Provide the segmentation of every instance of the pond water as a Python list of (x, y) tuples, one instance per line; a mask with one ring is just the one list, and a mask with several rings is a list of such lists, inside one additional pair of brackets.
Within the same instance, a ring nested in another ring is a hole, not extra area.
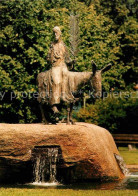
[(2, 185), (2, 187), (15, 188), (26, 188), (39, 189), (43, 188), (50, 189), (66, 189), (83, 190), (93, 190), (91, 189), (100, 190), (126, 190), (124, 189), (131, 190), (138, 190), (138, 171), (134, 171), (136, 172), (131, 172), (131, 175), (128, 176), (124, 179), (120, 181), (110, 182), (102, 183), (104, 182), (90, 182), (84, 183), (86, 182), (80, 183), (76, 183), (68, 185), (64, 185), (57, 183), (59, 182), (49, 183), (33, 183), (21, 185), (22, 184), (14, 185)]
[(28, 186), (36, 188), (41, 187), (49, 188), (66, 189), (83, 189), (88, 190), (92, 189), (103, 190), (126, 190), (124, 189), (137, 190), (138, 188), (138, 172), (134, 172), (130, 174), (132, 175), (127, 176), (126, 178), (121, 181), (114, 182), (110, 182), (102, 183), (104, 182), (99, 183), (99, 182), (80, 183), (76, 183), (68, 185), (64, 185), (56, 183), (55, 184), (49, 183), (43, 183), (33, 184), (33, 183), (28, 185)]

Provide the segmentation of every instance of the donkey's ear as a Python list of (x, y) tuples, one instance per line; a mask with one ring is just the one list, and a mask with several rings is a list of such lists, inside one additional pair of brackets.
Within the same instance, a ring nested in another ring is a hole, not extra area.
[(111, 70), (112, 64), (108, 64), (107, 66), (102, 69), (101, 70), (102, 74), (103, 73), (109, 70), (110, 68)]
[(92, 67), (93, 75), (95, 75), (97, 68), (97, 67), (94, 61), (93, 60), (91, 61)]

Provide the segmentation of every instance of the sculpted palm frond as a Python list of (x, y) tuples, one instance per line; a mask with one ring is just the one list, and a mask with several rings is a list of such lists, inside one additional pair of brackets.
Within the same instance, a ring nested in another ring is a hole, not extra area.
[(79, 20), (78, 15), (75, 15), (71, 14), (70, 17), (70, 40), (69, 38), (70, 44), (70, 49), (71, 55), (73, 56), (74, 60), (77, 55), (79, 51), (78, 47), (79, 43)]

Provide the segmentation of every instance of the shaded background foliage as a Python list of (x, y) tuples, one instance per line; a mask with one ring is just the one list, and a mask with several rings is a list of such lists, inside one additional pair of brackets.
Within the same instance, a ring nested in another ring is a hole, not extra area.
[[(115, 97), (115, 94), (111, 93), (106, 97), (102, 100), (96, 100), (96, 102), (94, 105), (90, 104), (87, 104), (86, 108), (81, 108), (78, 112), (74, 112), (74, 116), (77, 120), (82, 122), (93, 123), (97, 125), (101, 126), (107, 129), (112, 133), (129, 133), (127, 134), (137, 133), (138, 127), (137, 121), (138, 117), (138, 103), (135, 92), (132, 93), (134, 94), (130, 96), (131, 92), (132, 91), (128, 92), (121, 91), (117, 93)], [(120, 97), (119, 94), (119, 93), (120, 93)]]
[[(113, 68), (107, 73), (105, 73), (103, 81), (103, 89), (109, 92), (112, 89), (123, 90), (132, 88), (134, 81), (136, 84), (137, 72), (136, 60), (137, 46), (137, 23), (136, 19), (137, 15), (137, 7), (136, 0), (113, 0), (115, 1), (107, 0), (70, 0), (66, 1), (62, 0), (23, 0), (19, 1), (15, 0), (0, 1), (0, 26), (1, 24), (0, 38), (0, 92), (5, 94), (4, 99), (1, 99), (0, 106), (0, 122), (18, 122), (22, 123), (27, 122), (40, 122), (40, 113), (34, 92), (37, 92), (36, 77), (39, 72), (47, 70), (50, 68), (46, 60), (48, 49), (53, 38), (52, 29), (55, 25), (60, 26), (63, 34), (63, 40), (69, 48), (69, 17), (71, 13), (78, 14), (79, 16), (79, 34), (80, 38), (79, 45), (79, 52), (76, 59), (75, 71), (91, 71), (91, 60), (93, 59), (100, 69), (109, 63), (113, 63)], [(11, 101), (11, 92), (14, 97)], [(26, 93), (30, 93), (29, 94), (26, 99)], [(14, 93), (18, 95), (15, 97)]]

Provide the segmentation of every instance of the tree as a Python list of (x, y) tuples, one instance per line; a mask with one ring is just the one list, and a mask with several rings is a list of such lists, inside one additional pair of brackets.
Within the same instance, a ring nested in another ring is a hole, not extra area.
[(118, 44), (120, 49), (119, 58), (119, 63), (120, 61), (124, 64), (123, 65), (126, 70), (123, 75), (124, 80), (127, 86), (130, 85), (130, 87), (132, 87), (132, 83), (137, 81), (138, 74), (137, 65), (136, 58), (137, 60), (137, 39), (138, 41), (137, 34), (137, 28), (138, 30), (137, 21), (137, 1), (135, 0), (119, 0), (109, 1), (111, 0), (103, 1), (96, 0), (92, 2), (96, 5), (96, 9), (98, 13), (102, 12), (104, 15), (109, 17), (112, 21), (112, 28), (116, 33), (117, 36), (119, 40), (119, 44)]

